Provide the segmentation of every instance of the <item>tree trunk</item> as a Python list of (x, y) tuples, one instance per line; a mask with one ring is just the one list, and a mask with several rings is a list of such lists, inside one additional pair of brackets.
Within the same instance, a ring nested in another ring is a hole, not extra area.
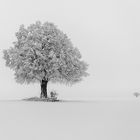
[(47, 98), (47, 85), (48, 81), (46, 80), (42, 80), (41, 83), (41, 93), (40, 98)]

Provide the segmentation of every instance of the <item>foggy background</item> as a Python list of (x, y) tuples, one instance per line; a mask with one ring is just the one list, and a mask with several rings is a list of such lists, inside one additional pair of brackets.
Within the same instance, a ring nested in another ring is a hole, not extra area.
[(12, 42), (16, 41), (15, 32), (18, 31), (20, 25), (23, 24), (27, 26), (39, 20), (42, 22), (53, 22), (61, 30), (68, 35), (75, 47), (79, 49), (82, 55), (82, 59), (89, 64), (88, 72), (90, 76), (84, 79), (82, 82), (70, 87), (64, 85), (56, 84), (54, 85), (50, 83), (48, 87), (49, 91), (55, 89), (59, 94), (59, 98), (64, 99), (91, 99), (104, 97), (117, 98), (129, 98), (133, 97), (132, 92), (140, 92), (140, 43), (140, 8), (140, 2), (137, 0), (88, 0), (50, 0), (26, 0), (22, 1), (18, 0), (5, 0), (0, 2), (0, 99), (17, 99), (34, 96), (40, 96), (40, 84), (21, 85), (16, 83), (14, 79), (14, 72), (7, 67), (5, 67), (5, 62), (3, 58), (3, 49), (7, 49), (13, 45)]

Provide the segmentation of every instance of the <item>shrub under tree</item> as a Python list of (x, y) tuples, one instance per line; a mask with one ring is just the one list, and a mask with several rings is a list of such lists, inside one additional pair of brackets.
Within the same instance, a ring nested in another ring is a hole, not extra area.
[(43, 24), (39, 21), (34, 24), (32, 24), (26, 28), (22, 24), (20, 27), (18, 32), (16, 32), (16, 36), (17, 40), (13, 43), (13, 47), (9, 48), (11, 49), (4, 50), (4, 58), (6, 61), (6, 65), (15, 71), (15, 78), (18, 83), (26, 83), (39, 82), (41, 85), (41, 93), (40, 98), (47, 98), (47, 86), (48, 82), (58, 82), (66, 84), (73, 84), (82, 80), (82, 78), (88, 75), (86, 71), (88, 66), (85, 62), (81, 60), (81, 55), (79, 51), (76, 47), (74, 47), (69, 38), (52, 23), (46, 22)]

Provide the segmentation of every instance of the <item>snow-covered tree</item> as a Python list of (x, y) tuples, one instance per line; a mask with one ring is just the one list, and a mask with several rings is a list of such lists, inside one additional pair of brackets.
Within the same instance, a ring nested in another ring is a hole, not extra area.
[(15, 78), (18, 83), (23, 83), (40, 82), (41, 86), (41, 93), (40, 97), (43, 98), (47, 98), (47, 83), (50, 82), (59, 82), (67, 84), (73, 84), (82, 80), (82, 78), (88, 75), (86, 71), (88, 66), (85, 62), (81, 60), (81, 55), (79, 51), (76, 47), (74, 47), (69, 38), (52, 23), (46, 22), (42, 24), (42, 23), (38, 21), (34, 24), (32, 24), (26, 28), (22, 24), (20, 27), (18, 32), (16, 32), (16, 36), (17, 40), (13, 43), (13, 47), (7, 50), (4, 50), (4, 58), (6, 61), (6, 65), (15, 71)]

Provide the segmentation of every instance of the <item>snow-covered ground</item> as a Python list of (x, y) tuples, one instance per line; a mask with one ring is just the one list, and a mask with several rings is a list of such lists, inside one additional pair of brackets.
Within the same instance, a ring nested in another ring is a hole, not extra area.
[(0, 101), (0, 140), (140, 140), (140, 99), (126, 100), (100, 100), (96, 100), (88, 102), (59, 102), (61, 103), (55, 102), (52, 103), (42, 102), (14, 101)]

